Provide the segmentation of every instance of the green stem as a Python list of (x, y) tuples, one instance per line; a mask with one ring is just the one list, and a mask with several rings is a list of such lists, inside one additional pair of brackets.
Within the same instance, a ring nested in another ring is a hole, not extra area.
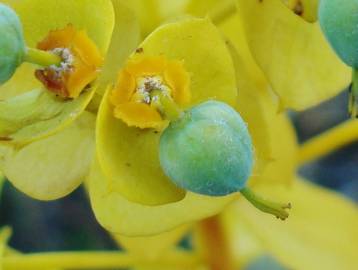
[(245, 188), (240, 191), (243, 196), (255, 207), (263, 212), (271, 214), (282, 220), (284, 220), (289, 217), (289, 212), (288, 214), (287, 209), (291, 209), (291, 205), (290, 203), (286, 204), (276, 203), (278, 202), (273, 202), (261, 197), (248, 188)]
[(353, 68), (352, 71), (352, 83), (350, 87), (349, 98), (349, 111), (352, 118), (357, 118), (358, 116), (358, 69)]
[(24, 59), (25, 62), (27, 62), (39, 65), (45, 67), (53, 65), (59, 65), (62, 61), (61, 57), (57, 55), (50, 52), (45, 51), (33, 48), (27, 48), (26, 53)]
[(171, 121), (174, 121), (178, 119), (182, 116), (183, 112), (169, 95), (166, 94), (159, 90), (153, 90), (151, 94), (152, 98), (157, 98), (155, 99), (157, 100), (153, 101), (153, 105), (158, 108), (158, 109), (165, 117), (167, 119)]

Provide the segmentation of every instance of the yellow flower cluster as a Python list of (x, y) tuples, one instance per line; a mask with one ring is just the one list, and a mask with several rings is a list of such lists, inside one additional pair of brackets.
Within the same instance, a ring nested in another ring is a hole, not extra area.
[[(350, 243), (358, 239), (358, 214), (356, 206), (341, 196), (309, 183), (296, 175), (299, 165), (326, 153), (324, 146), (332, 150), (357, 138), (355, 121), (348, 122), (331, 136), (323, 135), (303, 146), (298, 145), (295, 133), (286, 113), (287, 109), (304, 110), (337, 94), (350, 83), (350, 71), (338, 58), (325, 40), (317, 22), (318, 1), (258, 0), (177, 0), (173, 1), (159, 0), (81, 0), (77, 1), (43, 0), (2, 1), (15, 10), (22, 22), (26, 44), (37, 49), (29, 51), (29, 62), (41, 63), (38, 57), (54, 54), (61, 57), (61, 64), (42, 67), (24, 62), (9, 81), (0, 86), (0, 170), (17, 189), (38, 200), (53, 200), (66, 196), (84, 182), (87, 189), (96, 218), (133, 257), (117, 254), (79, 256), (62, 254), (42, 258), (44, 267), (67, 267), (76, 260), (78, 268), (99, 263), (98, 268), (119, 266), (140, 268), (147, 263), (157, 270), (169, 263), (172, 269), (237, 269), (258, 256), (268, 252), (284, 265), (293, 269), (355, 269), (358, 264), (355, 247)], [(183, 110), (207, 100), (223, 101), (236, 109), (247, 124), (254, 146), (255, 162), (249, 185), (266, 196), (292, 202), (293, 207), (290, 218), (284, 223), (256, 211), (237, 193), (221, 197), (204, 196), (177, 187), (163, 172), (158, 158), (159, 136), (170, 120)], [(189, 256), (175, 249), (175, 244), (189, 231), (193, 232), (199, 252)], [(4, 269), (18, 269), (16, 261), (32, 264), (20, 255), (4, 256)], [(7, 231), (0, 235), (0, 259), (6, 247)], [(43, 56), (37, 50), (46, 51), (47, 55)]]

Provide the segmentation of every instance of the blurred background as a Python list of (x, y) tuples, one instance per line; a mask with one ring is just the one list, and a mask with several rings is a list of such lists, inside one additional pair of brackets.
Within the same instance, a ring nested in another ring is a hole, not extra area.
[[(57, 251), (74, 250), (115, 250), (119, 247), (100, 226), (95, 219), (83, 188), (78, 189), (70, 195), (62, 199), (51, 202), (42, 202), (34, 200), (17, 191), (7, 182), (0, 198), (0, 226), (7, 225), (13, 227), (13, 235), (10, 242), (11, 246), (23, 252)], [(358, 198), (358, 142), (341, 149), (321, 159), (301, 167), (298, 173), (321, 185), (343, 193), (357, 202)], [(299, 113), (291, 112), (290, 115), (297, 131), (298, 140), (301, 143), (318, 134), (340, 123), (348, 118), (347, 111), (348, 90), (338, 96), (309, 110)], [(251, 270), (264, 269), (284, 269), (271, 258), (264, 256), (251, 264), (247, 269)], [(190, 234), (179, 244), (185, 248), (190, 248)]]

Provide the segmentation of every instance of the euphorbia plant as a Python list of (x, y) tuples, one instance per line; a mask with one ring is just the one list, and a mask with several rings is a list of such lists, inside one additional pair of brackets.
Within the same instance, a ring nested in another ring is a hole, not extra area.
[[(37, 262), (43, 267), (86, 268), (151, 266), (158, 270), (163, 266), (194, 269), (201, 266), (213, 269), (237, 269), (240, 259), (234, 253), (238, 226), (244, 231), (241, 221), (254, 222), (247, 234), (265, 239), (274, 254), (292, 268), (310, 268), (314, 263), (307, 259), (307, 265), (298, 260), (291, 260), (292, 253), (281, 251), (282, 242), (295, 243), (305, 256), (311, 251), (315, 256), (323, 251), (313, 248), (321, 242), (314, 240), (315, 235), (337, 245), (347, 235), (355, 235), (356, 210), (347, 202), (294, 178), (298, 158), (301, 163), (332, 149), (351, 139), (352, 122), (331, 134), (340, 137), (338, 141), (319, 138), (298, 150), (293, 130), (285, 115), (276, 113), (279, 106), (301, 109), (317, 103), (337, 92), (346, 81), (346, 69), (339, 65), (339, 72), (333, 72), (330, 64), (339, 62), (314, 25), (305, 24), (315, 20), (314, 6), (304, 2), (305, 11), (302, 15), (292, 2), (269, 0), (247, 2), (239, 1), (239, 13), (230, 1), (230, 18), (213, 19), (218, 28), (209, 19), (187, 18), (166, 23), (152, 31), (139, 45), (136, 41), (136, 24), (130, 12), (118, 1), (37, 1), (8, 1), (19, 14), (25, 30), (25, 39), (30, 47), (42, 40), (39, 50), (28, 50), (34, 56), (26, 58), (43, 66), (28, 69), (27, 64), (17, 70), (13, 79), (1, 87), (3, 95), (10, 93), (5, 104), (22, 113), (8, 118), (5, 127), (29, 128), (23, 117), (34, 116), (32, 109), (39, 107), (37, 101), (21, 104), (22, 92), (40, 86), (39, 92), (53, 98), (59, 106), (79, 100), (87, 93), (92, 93), (78, 112), (69, 114), (77, 119), (64, 117), (66, 123), (25, 138), (8, 136), (1, 146), (1, 168), (14, 184), (33, 197), (42, 199), (57, 198), (70, 192), (88, 175), (89, 196), (97, 219), (120, 242), (127, 252), (37, 254), (28, 256), (14, 255), (4, 258), (4, 268), (35, 267)], [(247, 186), (289, 201), (293, 198), (294, 221), (282, 222), (272, 218), (267, 219), (252, 208), (247, 208), (239, 191), (260, 209), (285, 219), (287, 204), (275, 204), (255, 195)], [(73, 88), (67, 79), (80, 66), (73, 66), (73, 57), (99, 59), (96, 48), (104, 59), (104, 64), (84, 66), (84, 73), (89, 79)], [(319, 213), (321, 199), (336, 202), (335, 211), (346, 230), (330, 237), (335, 228), (325, 216), (312, 217), (311, 212)], [(316, 41), (308, 51), (292, 51), (290, 31), (295, 26), (300, 36), (312, 35)], [(199, 244), (190, 253), (175, 249), (174, 244), (194, 225)], [(329, 256), (330, 262), (344, 257), (342, 265), (354, 265), (350, 247), (343, 247)], [(313, 238), (309, 244), (291, 240), (294, 234), (308, 233), (301, 224), (307, 220), (313, 225), (309, 234)], [(322, 70), (296, 72), (296, 61), (305, 66), (318, 65), (323, 58)], [(57, 42), (69, 39), (80, 41), (81, 49), (78, 54), (71, 54), (77, 43), (64, 43), (68, 48), (57, 48)], [(292, 190), (276, 192), (278, 184), (292, 185)], [(200, 1), (195, 1), (186, 10), (200, 11)], [(83, 46), (83, 27), (92, 45)], [(279, 236), (279, 229), (295, 232), (284, 236), (284, 242)], [(145, 12), (157, 20), (148, 27), (160, 22), (152, 11), (145, 8)], [(277, 18), (281, 18), (277, 33), (271, 27)], [(331, 75), (324, 82), (319, 75), (325, 70)], [(308, 92), (308, 81), (316, 86), (317, 92)], [(39, 59), (55, 59), (55, 63), (39, 63)], [(43, 120), (43, 110), (35, 111), (35, 115)], [(23, 87), (24, 78), (30, 78), (30, 86)], [(284, 78), (279, 71), (286, 68), (290, 70)], [(41, 35), (37, 33), (38, 26), (46, 26)], [(261, 53), (271, 47), (272, 54)], [(44, 15), (54, 11), (52, 19)], [(252, 23), (252, 13), (259, 23)], [(204, 219), (223, 212), (222, 216)], [(27, 18), (29, 5), (33, 13)], [(307, 207), (306, 199), (315, 204)], [(326, 231), (319, 231), (322, 222)], [(295, 86), (292, 81), (297, 82), (303, 89)], [(94, 147), (96, 154), (91, 166)], [(270, 233), (267, 228), (272, 228), (274, 237)], [(230, 202), (233, 206), (224, 211)], [(98, 39), (104, 34), (108, 39)], [(316, 48), (323, 45), (321, 53)], [(19, 91), (13, 94), (8, 89)], [(276, 102), (277, 93), (281, 102)]]

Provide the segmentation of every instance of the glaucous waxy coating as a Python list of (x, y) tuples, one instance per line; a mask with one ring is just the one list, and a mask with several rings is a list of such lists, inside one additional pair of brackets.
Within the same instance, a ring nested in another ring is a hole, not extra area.
[(0, 84), (2, 84), (8, 80), (12, 76), (16, 69), (22, 62), (25, 51), (25, 44), (22, 31), (22, 27), (19, 19), (16, 13), (12, 9), (5, 5), (0, 3)]
[(358, 0), (321, 0), (319, 8), (319, 21), (322, 29), (326, 37), (335, 51), (346, 64), (354, 68), (358, 68)]
[(246, 125), (239, 114), (232, 108), (224, 103), (215, 101), (209, 101), (196, 106), (186, 112), (183, 117), (176, 121), (171, 123), (163, 133), (160, 140), (160, 163), (166, 175), (178, 186), (185, 189), (196, 193), (213, 196), (220, 196), (239, 191), (244, 187), (251, 173), (253, 165), (253, 150), (251, 138)]

